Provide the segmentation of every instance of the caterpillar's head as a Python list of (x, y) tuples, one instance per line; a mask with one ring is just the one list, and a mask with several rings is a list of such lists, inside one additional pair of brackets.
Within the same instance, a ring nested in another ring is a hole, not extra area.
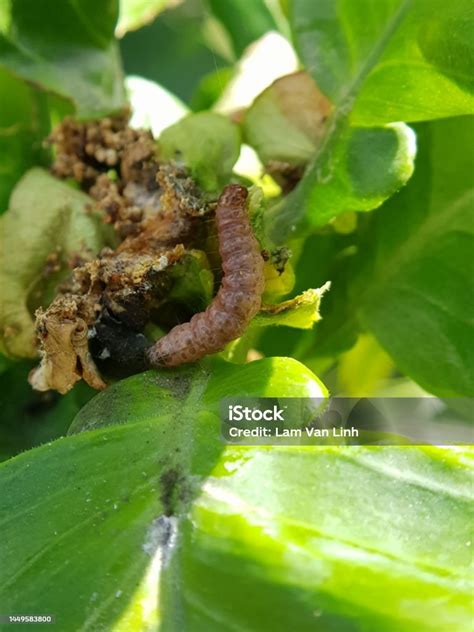
[(238, 184), (230, 184), (225, 187), (219, 199), (218, 206), (222, 207), (233, 208), (240, 208), (245, 205), (248, 194), (248, 190), (244, 187)]

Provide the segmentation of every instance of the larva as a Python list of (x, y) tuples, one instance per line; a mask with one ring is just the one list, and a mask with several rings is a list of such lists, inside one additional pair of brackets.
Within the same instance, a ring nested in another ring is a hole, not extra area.
[(147, 352), (148, 361), (153, 366), (175, 366), (196, 361), (206, 355), (221, 351), (227, 343), (242, 335), (250, 321), (261, 308), (261, 297), (264, 287), (263, 261), (258, 243), (253, 234), (246, 208), (247, 189), (239, 185), (233, 184), (226, 186), (218, 201), (215, 219), (224, 276), (218, 293), (206, 310), (194, 315), (189, 322), (176, 326), (166, 335), (155, 343)]

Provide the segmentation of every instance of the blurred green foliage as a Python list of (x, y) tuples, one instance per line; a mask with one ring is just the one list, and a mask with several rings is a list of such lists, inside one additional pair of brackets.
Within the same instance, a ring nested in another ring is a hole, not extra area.
[(163, 13), (159, 19), (137, 31), (126, 34), (120, 42), (125, 74), (135, 74), (157, 82), (165, 87), (185, 101), (189, 101), (198, 87), (201, 78), (219, 68), (226, 61), (217, 52), (207, 45), (203, 30), (204, 18), (202, 3), (193, 1), (180, 4), (175, 9)]

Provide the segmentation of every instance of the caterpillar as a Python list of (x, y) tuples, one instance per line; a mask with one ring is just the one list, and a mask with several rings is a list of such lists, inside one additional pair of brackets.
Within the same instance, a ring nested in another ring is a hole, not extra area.
[(258, 242), (254, 236), (246, 208), (247, 188), (236, 184), (232, 184), (225, 187), (218, 201), (215, 216), (220, 255), (224, 274), (218, 293), (205, 311), (195, 314), (190, 321), (176, 326), (147, 350), (147, 360), (152, 367), (173, 366), (194, 362), (205, 356), (222, 350), (226, 344), (242, 335), (250, 321), (260, 309), (264, 283), (263, 260)]

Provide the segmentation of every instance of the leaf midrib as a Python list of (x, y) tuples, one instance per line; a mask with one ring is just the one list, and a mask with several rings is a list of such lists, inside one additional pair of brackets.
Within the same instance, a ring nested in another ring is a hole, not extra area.
[[(362, 84), (384, 51), (391, 38), (400, 25), (411, 4), (411, 0), (404, 0), (388, 20), (380, 37), (375, 43), (365, 60), (335, 105), (333, 113), (329, 116), (325, 126), (325, 130), (317, 150), (303, 177), (293, 195), (288, 198), (291, 202), (285, 201), (283, 208), (282, 216), (288, 215), (290, 210), (292, 216), (284, 223), (292, 225), (296, 223), (301, 227), (305, 223), (306, 213), (301, 214), (295, 218), (292, 211), (299, 206), (303, 210), (305, 206), (298, 198), (303, 193), (302, 188), (310, 174), (315, 174), (321, 166), (320, 162), (332, 142), (341, 133), (354, 105), (355, 98)], [(297, 30), (294, 26), (295, 33), (311, 30), (310, 28), (301, 28)], [(276, 242), (281, 243), (281, 239), (277, 238)], [(313, 75), (313, 79), (317, 82), (317, 80)]]

